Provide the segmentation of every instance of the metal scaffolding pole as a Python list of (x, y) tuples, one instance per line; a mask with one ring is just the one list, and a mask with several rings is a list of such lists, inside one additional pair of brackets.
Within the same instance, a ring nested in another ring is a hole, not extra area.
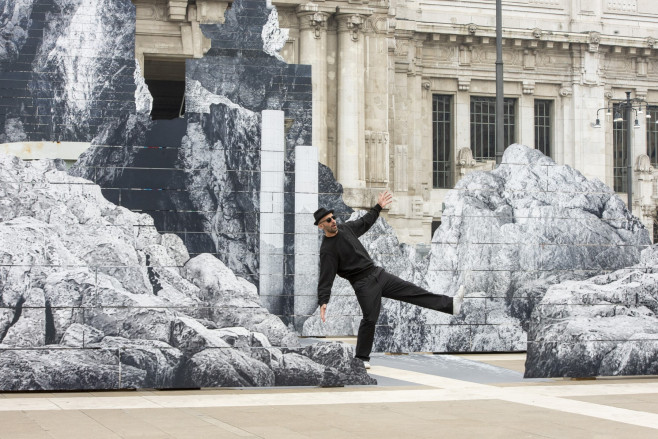
[(632, 184), (633, 180), (632, 175), (632, 164), (633, 156), (632, 152), (633, 140), (633, 127), (632, 123), (633, 109), (633, 105), (630, 98), (631, 92), (626, 92), (627, 97), (625, 107), (624, 123), (626, 130), (625, 137), (626, 135), (627, 165), (627, 184), (628, 208), (631, 213), (633, 208), (632, 201)]
[(503, 74), (502, 34), (502, 0), (496, 0), (496, 52), (497, 56), (496, 61), (496, 118), (495, 116), (496, 136), (495, 149), (496, 163), (499, 164), (502, 162), (502, 158), (505, 147), (504, 142), (504, 97)]

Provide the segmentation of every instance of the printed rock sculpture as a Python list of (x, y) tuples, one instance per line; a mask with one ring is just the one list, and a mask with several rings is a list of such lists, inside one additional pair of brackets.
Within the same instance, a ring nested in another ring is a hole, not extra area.
[(546, 294), (533, 311), (528, 336), (528, 349), (525, 377), (578, 377), (658, 374), (658, 247), (654, 246), (643, 251), (638, 265), (581, 281), (569, 281), (550, 287)]
[[(465, 286), (467, 298), (462, 316), (455, 317), (385, 299), (375, 339), (375, 350), (391, 352), (521, 351), (526, 349), (528, 323), (532, 311), (550, 286), (566, 280), (580, 280), (638, 263), (641, 251), (650, 244), (648, 231), (626, 208), (623, 202), (613, 191), (598, 180), (589, 180), (572, 167), (558, 165), (539, 151), (520, 145), (513, 145), (505, 150), (502, 164), (494, 171), (469, 173), (447, 194), (441, 225), (433, 237), (429, 256), (424, 258), (408, 246), (399, 246), (393, 230), (381, 218), (373, 229), (360, 239), (377, 264), (405, 279), (420, 284), (432, 292), (454, 295), (461, 284)], [(340, 280), (335, 283), (328, 311), (331, 325), (323, 325), (316, 315), (305, 322), (303, 334), (308, 335), (332, 334), (334, 330), (356, 333), (360, 312), (350, 285)]]
[(310, 385), (374, 384), (359, 361), (352, 359), (352, 348), (337, 344), (323, 343), (302, 348), (295, 334), (260, 305), (256, 287), (233, 274), (222, 262), (207, 253), (188, 260), (187, 251), (178, 236), (158, 234), (150, 217), (116, 206), (104, 199), (98, 186), (63, 171), (63, 163), (48, 160), (25, 162), (10, 156), (0, 155), (0, 347), (0, 390), (41, 390), (103, 388)]

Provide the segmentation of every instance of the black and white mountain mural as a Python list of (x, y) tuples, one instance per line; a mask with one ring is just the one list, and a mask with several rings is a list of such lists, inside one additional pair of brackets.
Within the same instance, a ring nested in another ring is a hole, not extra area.
[(260, 305), (256, 286), (235, 274), (210, 253), (191, 258), (178, 235), (158, 233), (151, 218), (106, 201), (98, 186), (87, 180), (67, 175), (56, 162), (49, 160), (26, 162), (6, 154), (0, 156), (0, 348), (0, 387), (2, 391), (143, 388), (179, 388), (221, 386), (326, 385), (373, 384), (359, 360), (353, 359), (353, 349), (339, 343), (318, 343), (302, 348), (296, 334)]
[[(151, 98), (135, 58), (135, 8), (129, 0), (0, 0), (0, 143), (85, 141), (92, 145), (67, 172), (59, 161), (23, 162), (11, 156), (0, 156), (0, 391), (107, 388), (372, 384), (350, 349), (332, 342), (301, 347), (297, 336), (355, 335), (361, 315), (350, 284), (336, 280), (325, 324), (315, 315), (319, 237), (311, 215), (319, 205), (334, 208), (341, 220), (362, 215), (342, 203), (342, 190), (311, 144), (311, 66), (285, 64), (278, 54), (288, 35), (277, 25), (277, 12), (263, 0), (236, 0), (226, 12), (224, 23), (201, 25), (212, 46), (202, 58), (186, 60), (185, 113), (175, 120), (150, 120)], [(462, 316), (452, 317), (395, 302), (385, 302), (376, 335), (375, 350), (393, 352), (528, 351), (528, 376), (655, 373), (655, 287), (651, 277), (655, 262), (647, 231), (608, 187), (521, 145), (511, 145), (496, 171), (467, 174), (446, 197), (441, 226), (433, 237), (429, 253), (399, 243), (393, 229), (382, 219), (361, 239), (377, 264), (434, 292), (452, 295), (464, 284), (468, 299)]]

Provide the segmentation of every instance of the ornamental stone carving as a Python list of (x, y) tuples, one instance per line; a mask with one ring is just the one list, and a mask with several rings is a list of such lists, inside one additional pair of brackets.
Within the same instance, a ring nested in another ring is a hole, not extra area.
[(589, 35), (589, 51), (592, 52), (598, 52), (601, 37), (600, 33), (596, 32), (590, 32)]
[(636, 159), (634, 169), (636, 172), (649, 173), (653, 173), (653, 168), (649, 156), (645, 154), (639, 154)]
[(326, 25), (328, 14), (320, 12), (316, 12), (308, 17), (308, 21), (309, 25), (314, 31), (314, 37), (318, 40), (321, 36), (321, 31)]
[(563, 86), (560, 90), (559, 92), (560, 96), (564, 97), (568, 97), (572, 95), (573, 94), (573, 90), (571, 87)]
[(523, 93), (524, 94), (534, 94), (535, 90), (535, 81), (525, 80), (522, 85)]
[(469, 77), (467, 78), (458, 78), (458, 90), (461, 91), (469, 91), (470, 89), (471, 78)]
[(358, 41), (359, 37), (359, 32), (362, 28), (365, 22), (364, 17), (358, 14), (348, 14), (342, 15), (342, 14), (337, 17), (338, 19), (338, 32), (349, 32), (353, 41)]
[(611, 11), (632, 12), (637, 12), (637, 0), (606, 0), (606, 6), (607, 10)]
[(543, 33), (541, 29), (537, 28), (534, 28), (532, 32), (534, 38), (539, 39), (541, 38)]
[(472, 167), (476, 165), (476, 161), (473, 156), (471, 149), (467, 147), (463, 147), (458, 150), (457, 157), (457, 165), (461, 167)]
[(652, 37), (648, 37), (647, 40), (647, 46), (653, 49), (656, 44), (656, 39)]
[(471, 24), (473, 23), (469, 24), (467, 29), (469, 34), (473, 35), (477, 32), (478, 28), (476, 24)]

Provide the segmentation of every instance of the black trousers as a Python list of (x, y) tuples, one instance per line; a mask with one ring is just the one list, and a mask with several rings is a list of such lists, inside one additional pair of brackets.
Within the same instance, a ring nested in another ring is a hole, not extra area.
[(450, 314), (453, 312), (453, 297), (434, 294), (426, 290), (386, 272), (383, 268), (377, 267), (370, 275), (356, 282), (352, 285), (354, 289), (363, 314), (358, 333), (355, 357), (369, 362), (373, 344), (376, 324), (380, 313), (382, 296)]

